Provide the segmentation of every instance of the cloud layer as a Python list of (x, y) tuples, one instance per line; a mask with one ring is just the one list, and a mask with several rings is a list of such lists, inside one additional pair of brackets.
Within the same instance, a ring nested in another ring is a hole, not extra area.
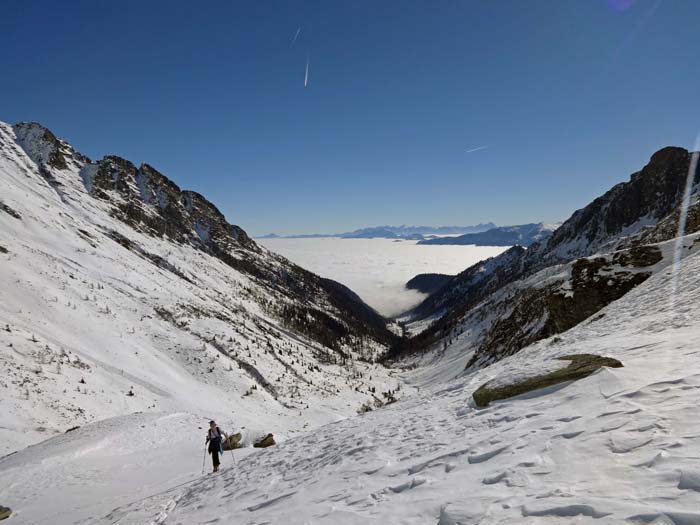
[(497, 255), (507, 248), (500, 247), (416, 245), (415, 241), (396, 241), (388, 239), (345, 239), (333, 238), (282, 239), (257, 239), (259, 243), (284, 256), (303, 267), (320, 275), (340, 282), (351, 288), (382, 315), (395, 316), (418, 304), (426, 295), (405, 288), (405, 283), (419, 273), (438, 273), (455, 274), (481, 260)]

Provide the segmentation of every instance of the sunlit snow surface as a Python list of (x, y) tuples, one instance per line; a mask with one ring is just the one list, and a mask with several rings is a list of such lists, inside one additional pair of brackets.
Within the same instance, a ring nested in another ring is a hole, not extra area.
[[(134, 503), (96, 517), (86, 523), (141, 524), (239, 523), (244, 524), (393, 524), (566, 525), (574, 523), (682, 525), (700, 524), (700, 418), (696, 417), (700, 400), (700, 323), (696, 314), (700, 296), (700, 252), (691, 251), (680, 267), (677, 308), (670, 309), (671, 274), (668, 267), (602, 311), (595, 321), (585, 322), (553, 340), (544, 340), (486, 369), (446, 381), (420, 369), (407, 373), (405, 379), (420, 387), (419, 394), (366, 415), (331, 424), (275, 447), (248, 454), (235, 465), (229, 460), (220, 474), (210, 475), (150, 498), (154, 483)], [(536, 369), (552, 358), (578, 352), (596, 353), (621, 359), (625, 368), (602, 370), (582, 380), (495, 403), (477, 410), (470, 399), (474, 388), (496, 375), (519, 375), (527, 368)], [(35, 505), (46, 506), (34, 481), (54, 472), (54, 465), (72, 452), (113, 465), (118, 450), (94, 449), (94, 437), (76, 435), (71, 447), (57, 441), (44, 443), (42, 452), (29, 450), (5, 461), (6, 476), (0, 482), (11, 483)], [(173, 446), (173, 456), (182, 455), (183, 469), (173, 483), (197, 473), (195, 451)], [(124, 444), (125, 459), (131, 462), (150, 453)], [(87, 484), (98, 472), (79, 471), (72, 482)], [(45, 466), (28, 467), (26, 461), (38, 453)]]
[[(0, 213), (0, 244), (9, 250), (0, 256), (0, 365), (0, 453), (17, 451), (0, 459), (0, 503), (14, 509), (8, 524), (356, 524), (391, 524), (568, 525), (574, 523), (679, 525), (700, 524), (700, 317), (700, 234), (685, 235), (674, 275), (671, 240), (660, 246), (664, 257), (648, 280), (589, 320), (550, 340), (543, 340), (481, 371), (462, 373), (473, 348), (467, 333), (442, 352), (425, 355), (417, 369), (403, 372), (357, 361), (351, 383), (345, 370), (321, 362), (312, 379), (335, 388), (335, 395), (324, 397), (308, 385), (276, 374), (278, 363), (266, 352), (254, 353), (260, 368), (283, 386), (304, 389), (294, 409), (281, 406), (263, 392), (243, 397), (252, 380), (223, 365), (207, 370), (219, 358), (203, 339), (152, 316), (154, 306), (179, 302), (230, 312), (249, 326), (241, 333), (213, 318), (190, 317), (189, 324), (200, 333), (222, 333), (233, 338), (269, 336), (272, 322), (248, 299), (230, 291), (254, 286), (254, 282), (201, 252), (134, 232), (103, 214), (98, 200), (85, 199), (78, 172), (65, 173), (62, 201), (28, 158), (12, 144), (10, 128), (0, 124), (2, 200), (20, 213), (22, 220)], [(582, 351), (620, 358), (625, 368), (605, 369), (585, 379), (476, 409), (470, 397), (476, 387), (494, 378), (519, 377), (547, 369), (552, 358)], [(246, 449), (225, 455), (221, 473), (209, 475), (202, 433), (208, 417), (215, 417), (225, 430), (243, 430), (246, 445), (258, 431), (273, 431), (279, 445), (266, 449)], [(97, 238), (99, 224), (114, 228), (193, 274), (203, 285), (170, 287), (167, 272), (103, 241), (95, 247), (74, 233), (79, 228)], [(402, 401), (351, 419), (366, 395), (354, 386), (363, 377), (377, 384), (377, 393), (401, 385)], [(294, 345), (295, 355), (309, 360), (313, 346), (281, 331), (272, 341)], [(357, 245), (356, 262), (368, 259), (371, 243), (388, 244), (392, 241), (336, 241), (334, 250)], [(63, 347), (72, 353), (57, 363), (54, 350)], [(64, 433), (70, 422), (82, 428)], [(373, 273), (359, 264), (356, 273)], [(124, 395), (132, 385), (137, 396)]]
[(305, 268), (325, 277), (333, 279), (349, 287), (367, 303), (385, 316), (397, 315), (418, 304), (427, 295), (405, 288), (405, 283), (418, 274), (425, 273), (457, 274), (477, 262), (499, 254), (508, 248), (501, 247), (431, 245), (416, 245), (417, 241), (385, 239), (346, 239), (330, 238), (299, 238), (255, 239), (261, 244)]

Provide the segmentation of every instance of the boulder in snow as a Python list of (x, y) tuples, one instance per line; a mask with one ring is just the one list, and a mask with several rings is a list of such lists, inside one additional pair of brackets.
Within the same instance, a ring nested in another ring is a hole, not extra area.
[(539, 376), (533, 376), (507, 384), (498, 384), (498, 386), (492, 386), (493, 382), (487, 382), (476, 390), (472, 395), (477, 407), (485, 407), (492, 401), (508, 398), (564, 382), (576, 380), (586, 377), (604, 366), (615, 368), (623, 366), (621, 362), (615, 359), (591, 354), (578, 354), (559, 357), (555, 359), (571, 361), (568, 366)]
[(273, 434), (270, 433), (260, 440), (255, 442), (254, 445), (255, 448), (264, 448), (275, 445), (276, 444), (273, 437)]
[(243, 435), (239, 432), (228, 436), (226, 439), (224, 439), (222, 444), (225, 451), (237, 449), (242, 447), (241, 440)]

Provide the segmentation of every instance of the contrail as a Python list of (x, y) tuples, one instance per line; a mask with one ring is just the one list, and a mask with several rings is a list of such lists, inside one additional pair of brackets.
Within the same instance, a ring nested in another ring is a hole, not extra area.
[(299, 36), (300, 35), (301, 27), (299, 25), (294, 36), (292, 40), (291, 45), (295, 45), (294, 44)]
[(471, 153), (486, 149), (490, 147), (490, 145), (484, 145), (478, 147), (466, 150), (466, 153)]
[(304, 85), (305, 88), (308, 87), (309, 75), (309, 59), (307, 55), (307, 59), (305, 72)]

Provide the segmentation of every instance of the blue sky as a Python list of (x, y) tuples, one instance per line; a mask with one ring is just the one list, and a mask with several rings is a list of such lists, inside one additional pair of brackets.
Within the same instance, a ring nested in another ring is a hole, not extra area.
[[(152, 164), (182, 187), (199, 191), (220, 207), (229, 220), (254, 234), (344, 231), (377, 224), (469, 224), (487, 221), (503, 224), (561, 220), (641, 167), (655, 150), (666, 145), (691, 146), (700, 128), (697, 99), (700, 89), (700, 73), (696, 58), (700, 3), (693, 0), (580, 0), (444, 1), (186, 2), (182, 1), (52, 2), (4, 1), (0, 21), (0, 121), (39, 121), (95, 159), (109, 153)], [(303, 87), (307, 56), (310, 64), (309, 86)]]

